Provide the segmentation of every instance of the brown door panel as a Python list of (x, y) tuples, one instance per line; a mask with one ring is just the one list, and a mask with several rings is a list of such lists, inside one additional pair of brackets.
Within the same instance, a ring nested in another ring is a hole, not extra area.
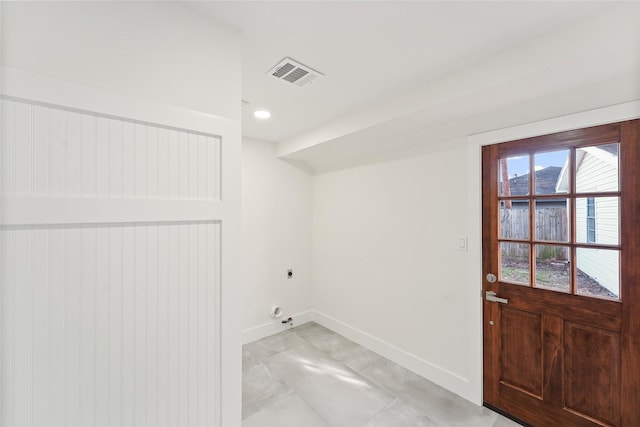
[(500, 334), (500, 366), (501, 370), (500, 377), (500, 383), (506, 386), (522, 390), (537, 398), (542, 399), (543, 387), (542, 383), (543, 375), (543, 361), (542, 352), (543, 348), (542, 335), (542, 319), (540, 314), (519, 310), (506, 306), (502, 306), (499, 326)]
[(579, 414), (600, 420), (606, 424), (615, 425), (620, 425), (620, 334), (613, 332), (579, 324), (565, 322), (564, 334), (565, 364), (564, 404), (567, 409)]

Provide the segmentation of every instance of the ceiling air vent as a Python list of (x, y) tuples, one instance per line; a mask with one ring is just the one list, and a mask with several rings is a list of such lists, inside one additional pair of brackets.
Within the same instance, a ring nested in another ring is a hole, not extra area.
[(277, 78), (301, 87), (311, 82), (317, 78), (324, 75), (323, 74), (308, 67), (288, 57), (286, 57), (274, 67), (267, 72)]

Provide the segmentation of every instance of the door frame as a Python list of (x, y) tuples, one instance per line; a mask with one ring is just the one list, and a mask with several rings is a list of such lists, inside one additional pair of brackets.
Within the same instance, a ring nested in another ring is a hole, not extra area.
[(483, 146), (554, 133), (640, 118), (640, 101), (625, 103), (560, 117), (472, 135), (467, 138), (467, 195), (468, 207), (467, 226), (469, 243), (467, 260), (468, 294), (466, 310), (469, 314), (468, 327), (470, 334), (467, 364), (468, 368), (469, 394), (468, 399), (481, 406), (483, 402), (483, 349), (482, 306), (483, 302), (482, 285), (482, 152)]

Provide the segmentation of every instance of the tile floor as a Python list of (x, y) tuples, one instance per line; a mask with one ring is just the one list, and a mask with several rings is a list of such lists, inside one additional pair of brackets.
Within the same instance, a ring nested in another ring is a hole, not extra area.
[(403, 427), (442, 426), (515, 427), (519, 425), (486, 408), (478, 407), (439, 386), (314, 322), (310, 322), (245, 345), (243, 349), (243, 427)]

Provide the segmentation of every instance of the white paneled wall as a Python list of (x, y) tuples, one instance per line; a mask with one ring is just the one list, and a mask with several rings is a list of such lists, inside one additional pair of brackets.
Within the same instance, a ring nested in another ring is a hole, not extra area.
[(53, 196), (124, 198), (144, 199), (220, 200), (220, 141), (218, 137), (94, 114), (10, 99), (2, 99), (3, 123), (3, 141), (2, 186), (3, 194)]
[[(1, 230), (1, 420), (1, 426), (218, 426), (220, 418), (220, 357), (221, 221), (214, 213), (221, 196), (221, 140), (218, 136), (8, 97), (2, 97), (2, 162), (3, 224)], [(202, 218), (187, 214), (193, 201), (204, 203)]]
[(213, 417), (214, 387), (217, 373), (216, 314), (211, 308), (217, 306), (220, 228), (218, 222), (177, 224), (161, 223), (35, 227), (9, 227), (2, 230), (2, 250), (5, 261), (2, 266), (3, 384), (4, 426), (90, 425), (172, 425), (210, 425)]

